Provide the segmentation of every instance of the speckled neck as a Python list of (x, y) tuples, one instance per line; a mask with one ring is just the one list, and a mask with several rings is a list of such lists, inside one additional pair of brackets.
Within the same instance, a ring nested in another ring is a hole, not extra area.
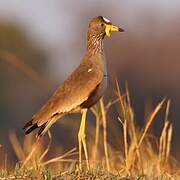
[(102, 43), (103, 37), (105, 35), (101, 34), (97, 34), (97, 32), (94, 32), (89, 30), (87, 34), (87, 49), (88, 53), (93, 55), (94, 54), (99, 53), (103, 54), (103, 41)]

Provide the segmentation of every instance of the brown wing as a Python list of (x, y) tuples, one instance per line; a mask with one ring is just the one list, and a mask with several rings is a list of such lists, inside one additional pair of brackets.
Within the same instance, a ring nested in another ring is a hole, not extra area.
[(41, 109), (38, 113), (33, 116), (32, 124), (38, 123), (36, 124), (40, 126), (47, 122), (52, 117), (57, 114), (66, 113), (71, 111), (88, 99), (88, 97), (91, 93), (102, 80), (103, 76), (103, 68), (102, 64), (92, 60), (93, 61), (85, 61), (81, 63), (81, 64), (64, 83), (57, 89), (53, 95), (49, 100)]

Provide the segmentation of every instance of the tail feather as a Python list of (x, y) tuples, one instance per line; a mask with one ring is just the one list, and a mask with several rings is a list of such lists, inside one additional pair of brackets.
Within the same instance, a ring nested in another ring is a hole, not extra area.
[(26, 135), (30, 133), (37, 128), (38, 128), (38, 126), (36, 122), (34, 125), (33, 120), (30, 120), (32, 121), (27, 122), (23, 128), (25, 131), (25, 133)]
[(35, 124), (30, 127), (26, 129), (25, 128), (25, 133), (26, 135), (30, 133), (37, 128), (38, 128), (37, 122), (36, 124)]
[(56, 113), (50, 118), (51, 119), (45, 122), (45, 123), (41, 125), (39, 130), (38, 133), (38, 137), (40, 137), (44, 135), (48, 130), (57, 120), (63, 116), (63, 114)]
[(61, 115), (57, 113), (54, 115), (48, 120), (42, 124), (38, 126), (38, 122), (36, 121), (34, 124), (33, 119), (31, 121), (27, 122), (23, 128), (25, 131), (25, 133), (26, 135), (30, 133), (36, 129), (39, 128), (39, 130), (37, 136), (38, 137), (39, 137), (43, 136), (52, 125), (53, 123), (54, 125), (55, 121), (61, 117), (62, 117), (62, 113)]
[(38, 132), (38, 137), (40, 137), (44, 135), (46, 131), (45, 130), (48, 123), (47, 121), (45, 124), (44, 122), (44, 124), (40, 126), (40, 128)]
[(50, 123), (47, 122), (43, 124), (40, 126), (39, 127), (37, 123), (33, 124), (30, 120), (24, 127), (23, 129), (25, 130), (25, 135), (32, 133), (35, 129), (39, 128), (38, 134), (37, 135), (38, 137), (44, 135), (47, 130), (47, 125)]
[(57, 119), (55, 118), (53, 119), (50, 120), (52, 121), (48, 121), (41, 126), (40, 127), (38, 134), (38, 137), (40, 137), (44, 135), (48, 130), (55, 122)]
[(31, 121), (29, 121), (24, 125), (23, 129), (25, 130), (29, 127), (33, 125), (32, 119)]

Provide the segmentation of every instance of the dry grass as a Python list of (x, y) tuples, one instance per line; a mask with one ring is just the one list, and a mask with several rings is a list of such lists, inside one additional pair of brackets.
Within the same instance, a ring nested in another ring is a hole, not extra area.
[[(172, 125), (168, 120), (168, 116), (170, 104), (170, 101), (164, 99), (160, 102), (157, 105), (145, 121), (146, 122), (143, 128), (141, 129), (136, 125), (135, 118), (131, 104), (129, 92), (127, 86), (125, 92), (121, 92), (117, 82), (116, 100), (105, 105), (102, 99), (99, 105), (95, 106), (92, 110), (96, 118), (96, 126), (93, 131), (94, 136), (88, 143), (90, 165), (90, 169), (88, 172), (84, 162), (83, 171), (80, 171), (78, 167), (78, 154), (76, 148), (69, 150), (65, 154), (49, 159), (46, 158), (50, 148), (52, 140), (51, 133), (47, 132), (49, 140), (45, 149), (43, 139), (37, 140), (33, 142), (34, 136), (25, 136), (23, 144), (21, 144), (15, 134), (11, 133), (9, 137), (13, 148), (19, 161), (14, 169), (14, 170), (9, 171), (5, 165), (0, 172), (1, 179), (27, 179), (31, 178), (44, 179), (55, 179), (57, 178), (62, 179), (112, 179), (180, 179), (180, 168), (178, 162), (171, 156), (171, 148), (172, 132), (173, 130)], [(120, 138), (115, 141), (123, 141), (123, 146), (115, 150), (108, 142), (107, 120), (108, 120), (107, 116), (109, 108), (115, 104), (119, 106), (119, 116), (117, 120), (121, 123), (123, 132), (123, 139)], [(151, 134), (148, 133), (156, 116), (163, 106), (166, 106), (164, 125), (160, 137), (155, 137)], [(7, 163), (5, 157), (3, 162)]]

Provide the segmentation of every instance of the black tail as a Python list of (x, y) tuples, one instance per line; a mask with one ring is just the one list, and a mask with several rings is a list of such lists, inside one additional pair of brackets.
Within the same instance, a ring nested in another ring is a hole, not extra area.
[(28, 122), (27, 122), (23, 128), (25, 131), (25, 133), (26, 135), (30, 133), (36, 129), (39, 128), (39, 130), (37, 136), (39, 137), (43, 135), (45, 133), (44, 130), (46, 127), (47, 123), (42, 124), (44, 125), (38, 126), (37, 123), (33, 124), (33, 120), (32, 120)]
[(32, 120), (28, 122), (27, 122), (23, 128), (25, 131), (25, 133), (26, 135), (30, 133), (34, 130), (38, 128), (38, 126), (36, 122), (34, 125)]
[(40, 137), (44, 135), (46, 131), (45, 132), (46, 125), (47, 127), (47, 122), (45, 123), (44, 124), (40, 126), (40, 128), (38, 132), (38, 137)]
[(61, 118), (63, 114), (56, 113), (55, 115), (54, 115), (48, 120), (39, 126), (38, 125), (36, 122), (34, 124), (33, 119), (25, 124), (24, 128), (22, 128), (26, 131), (25, 132), (26, 135), (30, 133), (36, 129), (39, 128), (39, 130), (37, 136), (38, 137), (40, 137), (44, 135), (52, 125), (53, 124), (55, 123), (57, 119)]

